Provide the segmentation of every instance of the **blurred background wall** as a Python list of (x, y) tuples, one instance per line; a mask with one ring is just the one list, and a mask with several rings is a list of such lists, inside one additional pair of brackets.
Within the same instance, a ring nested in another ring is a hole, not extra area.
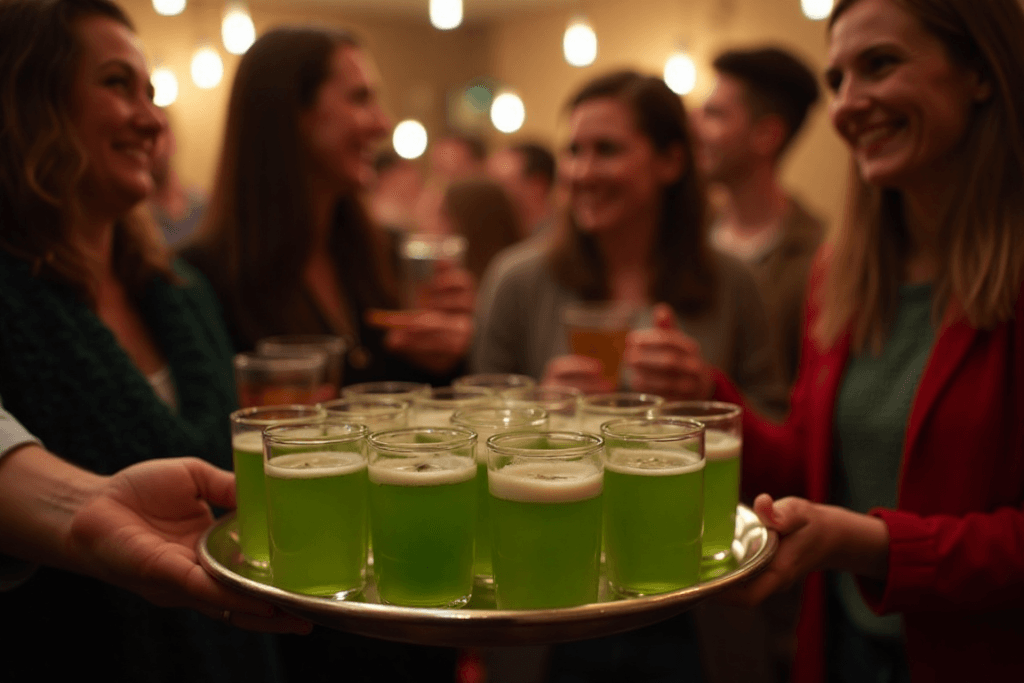
[[(428, 21), (426, 0), (253, 0), (249, 8), (257, 34), (281, 23), (331, 24), (349, 28), (361, 37), (380, 70), (382, 103), (395, 122), (412, 117), (424, 124), (432, 141), (454, 128), (475, 130), (494, 148), (525, 137), (559, 145), (564, 133), (563, 105), (568, 96), (585, 81), (609, 69), (628, 66), (659, 75), (672, 51), (686, 49), (697, 66), (696, 86), (684, 99), (691, 109), (701, 104), (714, 78), (709, 64), (720, 49), (774, 43), (799, 54), (819, 73), (824, 69), (827, 51), (825, 23), (805, 18), (798, 0), (465, 0), (466, 20), (456, 30), (438, 31)], [(152, 67), (167, 67), (178, 77), (178, 98), (166, 108), (179, 142), (174, 165), (185, 181), (208, 190), (214, 177), (230, 85), (239, 57), (228, 53), (221, 43), (221, 19), (226, 4), (213, 0), (190, 0), (181, 15), (160, 17), (149, 0), (121, 0), (135, 22)], [(833, 225), (839, 215), (847, 170), (847, 154), (827, 123), (827, 97), (815, 108), (798, 142), (784, 162), (784, 183)], [(521, 97), (527, 115), (520, 130), (509, 135), (496, 131), (485, 114), (466, 107), (461, 94), (474, 83), (491, 90), (512, 89)], [(569, 20), (584, 14), (597, 34), (598, 52), (592, 65), (571, 67), (562, 56), (562, 37)], [(189, 76), (193, 52), (203, 44), (216, 48), (224, 63), (224, 76), (214, 88), (200, 89)]]

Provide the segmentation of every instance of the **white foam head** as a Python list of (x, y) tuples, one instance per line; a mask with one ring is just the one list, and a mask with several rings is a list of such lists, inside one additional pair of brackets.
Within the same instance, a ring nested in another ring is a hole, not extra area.
[(398, 486), (435, 486), (460, 483), (473, 478), (477, 471), (475, 459), (451, 454), (430, 457), (408, 458), (382, 458), (371, 464), (368, 469), (370, 481), (375, 484), (384, 484)]
[(292, 478), (297, 479), (320, 478), (347, 475), (363, 470), (366, 466), (366, 460), (358, 453), (322, 451), (312, 452), (287, 454), (275, 457), (266, 462), (264, 467), (266, 475), (278, 478)]
[(719, 430), (709, 430), (705, 431), (705, 457), (709, 460), (720, 460), (740, 457), (742, 444), (742, 440), (739, 436)]
[(695, 453), (683, 450), (666, 450), (619, 448), (611, 450), (605, 461), (605, 469), (621, 474), (648, 476), (674, 476), (698, 471), (704, 468), (705, 462)]
[(234, 434), (232, 441), (233, 449), (241, 451), (263, 453), (263, 443), (262, 432), (257, 430), (253, 430)]
[(523, 462), (513, 463), (499, 470), (488, 470), (488, 485), (490, 494), (498, 498), (520, 502), (545, 503), (571, 502), (589, 499), (601, 494), (603, 487), (603, 472), (591, 462), (546, 461), (542, 462)]

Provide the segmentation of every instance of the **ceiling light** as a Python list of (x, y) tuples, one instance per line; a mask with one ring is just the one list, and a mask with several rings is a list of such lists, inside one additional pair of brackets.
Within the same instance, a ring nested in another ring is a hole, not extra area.
[(256, 34), (254, 25), (247, 7), (242, 3), (234, 3), (229, 5), (223, 17), (221, 34), (224, 46), (229, 53), (239, 55), (245, 53), (255, 40)]
[(497, 129), (506, 134), (518, 131), (523, 125), (525, 118), (525, 108), (522, 99), (511, 91), (497, 95), (492, 104), (490, 113), (492, 122)]
[(456, 28), (462, 23), (463, 17), (463, 5), (462, 0), (430, 0), (429, 5), (429, 12), (431, 24), (436, 28), (440, 30), (448, 30)]
[(419, 121), (408, 119), (401, 122), (395, 127), (392, 138), (392, 143), (396, 153), (406, 159), (415, 159), (421, 156), (426, 149), (428, 142), (428, 137), (426, 129)]
[(664, 79), (667, 85), (676, 93), (682, 95), (690, 94), (696, 85), (697, 71), (693, 58), (686, 52), (681, 50), (672, 54), (665, 63), (664, 72)]
[(801, 7), (804, 14), (808, 19), (815, 20), (822, 20), (828, 17), (833, 8), (834, 0), (801, 0)]
[(597, 40), (595, 32), (587, 20), (583, 18), (576, 18), (570, 22), (566, 29), (563, 39), (563, 50), (566, 61), (571, 65), (579, 67), (590, 65), (594, 62), (597, 52)]
[(152, 0), (154, 10), (159, 14), (165, 16), (174, 16), (179, 14), (186, 8), (186, 0)]
[(216, 87), (220, 82), (223, 76), (223, 63), (217, 51), (211, 47), (202, 47), (194, 53), (191, 64), (191, 71), (192, 79), (199, 88), (210, 89)]
[(178, 94), (178, 82), (174, 73), (169, 69), (165, 67), (160, 67), (153, 70), (151, 76), (151, 80), (154, 90), (153, 103), (160, 107), (165, 107), (176, 101)]

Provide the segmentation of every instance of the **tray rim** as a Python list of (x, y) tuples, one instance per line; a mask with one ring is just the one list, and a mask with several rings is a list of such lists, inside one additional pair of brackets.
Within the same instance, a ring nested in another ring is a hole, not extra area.
[[(208, 546), (212, 534), (223, 532), (234, 520), (234, 512), (221, 517), (204, 532), (197, 544), (198, 559), (205, 570), (220, 582), (243, 593), (271, 603), (284, 610), (330, 628), (381, 638), (425, 644), (486, 644), (499, 640), (503, 632), (519, 631), (509, 644), (580, 639), (579, 632), (593, 631), (600, 635), (636, 628), (680, 613), (735, 584), (748, 580), (763, 570), (772, 560), (778, 547), (778, 533), (764, 526), (749, 507), (741, 504), (737, 506), (737, 518), (742, 521), (747, 532), (761, 535), (762, 543), (744, 564), (717, 577), (677, 591), (634, 598), (620, 598), (573, 607), (535, 610), (459, 609), (416, 608), (309, 596), (287, 591), (237, 573), (215, 556)], [(546, 626), (549, 633), (559, 625), (575, 625), (577, 630), (566, 632), (566, 638), (554, 636), (531, 638), (525, 630)], [(625, 618), (627, 624), (640, 623), (621, 629), (607, 622)], [(399, 629), (392, 633), (388, 626)], [(465, 631), (464, 637), (455, 634)]]

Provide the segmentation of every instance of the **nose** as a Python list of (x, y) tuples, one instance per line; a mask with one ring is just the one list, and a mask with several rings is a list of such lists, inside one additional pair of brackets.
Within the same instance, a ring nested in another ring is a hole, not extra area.
[(851, 75), (844, 78), (829, 105), (829, 114), (833, 126), (840, 135), (844, 135), (846, 128), (861, 114), (870, 108), (870, 99), (862, 82)]
[(582, 151), (575, 154), (570, 154), (565, 165), (565, 179), (571, 183), (581, 183), (586, 182), (592, 178), (595, 172), (595, 162), (594, 155), (586, 151)]
[(373, 132), (377, 138), (381, 138), (387, 135), (392, 126), (392, 119), (387, 115), (379, 104), (375, 104), (372, 116), (372, 120)]
[(147, 96), (142, 96), (139, 101), (133, 122), (135, 126), (140, 132), (148, 137), (155, 137), (161, 133), (168, 124), (165, 113)]

